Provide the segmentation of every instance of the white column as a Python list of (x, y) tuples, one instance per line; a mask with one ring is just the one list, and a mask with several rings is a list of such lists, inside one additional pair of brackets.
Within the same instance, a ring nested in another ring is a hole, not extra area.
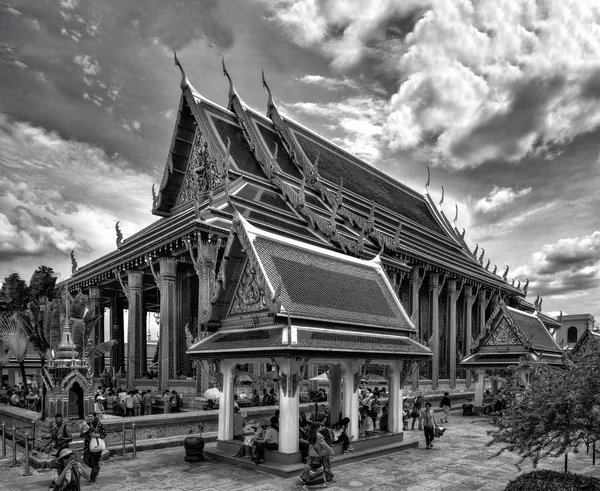
[(483, 397), (485, 385), (485, 370), (478, 370), (477, 375), (477, 380), (475, 386), (475, 397), (474, 404), (477, 408), (483, 406)]
[(401, 382), (402, 361), (398, 360), (394, 360), (388, 364), (389, 368), (389, 389), (388, 412), (388, 428), (391, 433), (401, 433), (403, 426), (403, 406), (402, 408), (403, 392)]
[[(294, 377), (298, 372), (301, 364), (294, 359), (288, 358), (276, 359), (280, 372), (279, 395), (280, 402), (279, 405), (280, 412), (279, 417), (279, 446), (278, 451), (284, 453), (294, 453), (299, 451), (299, 394), (298, 387), (292, 387), (292, 381)], [(287, 381), (285, 385), (281, 382), (281, 373), (287, 377)]]
[(340, 413), (342, 409), (342, 405), (341, 400), (342, 396), (341, 389), (341, 369), (339, 364), (330, 364), (329, 393), (329, 399), (330, 421), (331, 424), (335, 424), (340, 418)]
[(234, 381), (234, 374), (237, 363), (233, 360), (221, 360), (220, 366), (220, 370), (223, 377), (223, 389), (220, 396), (219, 405), (218, 436), (218, 440), (228, 441), (233, 439), (233, 421)]
[(343, 383), (343, 390), (344, 394), (343, 401), (343, 417), (348, 417), (350, 421), (348, 430), (349, 432), (348, 436), (357, 439), (359, 431), (358, 414), (358, 388), (354, 391), (354, 374), (360, 370), (361, 366), (360, 361), (354, 360), (345, 360), (341, 362), (341, 376)]

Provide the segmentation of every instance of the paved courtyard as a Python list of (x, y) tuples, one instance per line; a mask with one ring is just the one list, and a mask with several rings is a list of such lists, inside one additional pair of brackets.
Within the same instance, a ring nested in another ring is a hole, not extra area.
[[(456, 413), (451, 416), (446, 435), (440, 440), (436, 440), (434, 450), (424, 449), (422, 432), (410, 431), (405, 433), (407, 441), (421, 440), (420, 447), (367, 460), (334, 467), (336, 482), (327, 488), (332, 491), (357, 489), (379, 491), (397, 490), (418, 491), (436, 490), (453, 491), (479, 490), (484, 491), (502, 491), (510, 479), (514, 479), (518, 472), (513, 464), (518, 460), (514, 455), (505, 455), (490, 459), (496, 450), (484, 446), (489, 439), (486, 432), (493, 428), (483, 417), (463, 417)], [(103, 463), (97, 483), (81, 489), (109, 491), (150, 490), (172, 491), (195, 490), (253, 490), (276, 491), (302, 488), (297, 478), (285, 479), (262, 473), (259, 468), (248, 469), (211, 460), (197, 464), (189, 464), (184, 461), (184, 449), (179, 447), (138, 453), (138, 459), (115, 457)], [(11, 469), (9, 460), (0, 461), (0, 489), (10, 491), (46, 490), (51, 476), (49, 471), (33, 471), (33, 476), (23, 476), (23, 466)], [(600, 477), (600, 460), (597, 466), (592, 466), (591, 454), (586, 454), (584, 449), (579, 454), (570, 455), (569, 470)], [(540, 468), (563, 470), (564, 458), (543, 460)], [(528, 471), (532, 466), (528, 465), (523, 468)]]

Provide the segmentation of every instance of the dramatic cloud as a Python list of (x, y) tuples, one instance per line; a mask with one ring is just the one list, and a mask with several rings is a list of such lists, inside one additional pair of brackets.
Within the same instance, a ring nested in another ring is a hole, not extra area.
[(587, 236), (561, 239), (555, 243), (545, 245), (541, 251), (533, 254), (531, 262), (519, 268), (516, 273), (521, 276), (527, 276), (531, 282), (532, 292), (542, 295), (551, 295), (572, 296), (592, 294), (597, 300), (598, 290), (600, 283), (600, 231), (596, 231)]
[(516, 192), (510, 188), (499, 188), (495, 185), (489, 195), (477, 201), (474, 207), (475, 211), (486, 213), (493, 211), (503, 206), (511, 203), (520, 197), (528, 195), (531, 191), (531, 186)]
[[(64, 140), (58, 135), (27, 123), (12, 120), (0, 113), (0, 229), (0, 263), (11, 264), (10, 271), (24, 271), (25, 277), (42, 261), (65, 275), (70, 267), (69, 253), (74, 249), (80, 266), (115, 249), (114, 223), (119, 219), (126, 237), (154, 219), (150, 213), (152, 180), (149, 175), (133, 171), (131, 164), (117, 157), (109, 157), (103, 150), (88, 143)], [(129, 199), (126, 209), (121, 203), (124, 195)]]
[(455, 168), (473, 167), (494, 159), (517, 162), (529, 155), (556, 155), (557, 148), (600, 125), (600, 92), (597, 75), (600, 69), (600, 6), (594, 2), (554, 0), (499, 3), (491, 0), (478, 2), (434, 0), (425, 2), (371, 1), (368, 9), (361, 8), (363, 2), (347, 0), (312, 1), (273, 0), (265, 3), (271, 7), (273, 21), (282, 26), (297, 44), (319, 50), (342, 72), (350, 72), (371, 66), (374, 57), (396, 81), (395, 91), (381, 115), (382, 133), (375, 138), (373, 145), (387, 143), (392, 150), (423, 148), (434, 163)]

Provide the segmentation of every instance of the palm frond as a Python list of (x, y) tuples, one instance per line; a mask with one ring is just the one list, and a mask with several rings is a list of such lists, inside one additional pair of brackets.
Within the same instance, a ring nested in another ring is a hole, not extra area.
[(49, 327), (49, 334), (50, 346), (55, 349), (60, 344), (61, 338), (61, 313), (60, 304), (56, 301), (53, 309)]
[(28, 338), (24, 331), (18, 327), (15, 317), (16, 316), (5, 313), (0, 316), (0, 337), (9, 347), (16, 359), (20, 363), (24, 361), (29, 343)]
[(78, 292), (74, 299), (71, 300), (70, 307), (69, 317), (76, 319), (83, 319), (88, 303), (88, 296), (80, 292)]
[(31, 345), (37, 352), (41, 354), (45, 353), (46, 349), (42, 344), (37, 334), (36, 328), (32, 324), (28, 314), (22, 311), (15, 312), (14, 317), (17, 327), (27, 336), (28, 340)]
[(10, 348), (1, 338), (0, 341), (0, 367), (4, 366), (5, 365), (9, 362), (12, 355), (11, 354)]

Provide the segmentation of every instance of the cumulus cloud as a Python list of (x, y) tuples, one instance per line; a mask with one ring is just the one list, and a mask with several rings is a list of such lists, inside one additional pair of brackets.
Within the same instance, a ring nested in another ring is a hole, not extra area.
[(566, 296), (585, 295), (596, 291), (600, 286), (600, 231), (595, 231), (590, 235), (578, 237), (560, 239), (555, 244), (547, 244), (539, 251), (533, 254), (530, 262), (518, 268), (515, 274), (530, 279), (531, 291), (541, 295), (559, 295)]
[(378, 102), (368, 98), (360, 97), (354, 97), (341, 102), (333, 102), (325, 104), (307, 103), (282, 104), (285, 110), (293, 114), (303, 114), (318, 117), (325, 125), (345, 136), (333, 137), (333, 141), (354, 154), (369, 161), (376, 161), (380, 155), (380, 149), (373, 143), (377, 136), (381, 134), (382, 130), (378, 120), (382, 108)]
[(306, 75), (296, 79), (300, 83), (322, 87), (330, 91), (345, 87), (353, 89), (357, 89), (359, 87), (358, 84), (351, 79), (347, 78), (339, 79), (317, 75)]
[(495, 185), (489, 195), (477, 201), (474, 207), (475, 211), (487, 213), (495, 210), (513, 202), (517, 198), (528, 195), (531, 191), (531, 187), (525, 188), (519, 191), (515, 191), (511, 188), (500, 188)]
[(455, 168), (474, 167), (493, 159), (517, 162), (530, 155), (556, 155), (556, 148), (600, 126), (600, 92), (597, 75), (600, 69), (600, 10), (597, 3), (572, 0), (545, 0), (538, 2), (476, 2), (431, 0), (427, 2), (371, 1), (368, 8), (359, 0), (332, 0), (321, 2), (310, 0), (263, 0), (271, 9), (273, 21), (284, 28), (297, 44), (318, 50), (330, 59), (333, 66), (343, 72), (360, 69), (366, 59), (377, 58), (387, 74), (396, 80), (395, 93), (385, 106), (383, 129), (378, 144), (386, 143), (393, 150), (426, 148), (433, 163)]

